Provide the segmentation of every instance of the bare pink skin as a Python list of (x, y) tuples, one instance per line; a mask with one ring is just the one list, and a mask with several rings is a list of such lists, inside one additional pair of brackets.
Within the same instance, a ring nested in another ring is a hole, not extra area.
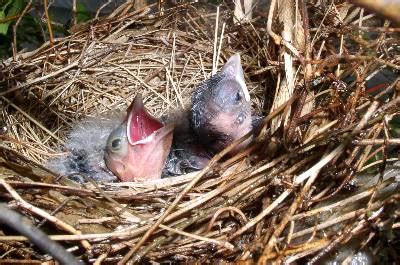
[[(217, 114), (211, 122), (212, 126), (221, 133), (227, 135), (232, 141), (232, 142), (241, 138), (247, 134), (251, 129), (252, 124), (251, 123), (251, 119), (246, 119), (240, 124), (236, 123), (232, 118), (231, 113), (220, 112), (216, 112)], [(233, 148), (229, 153), (230, 157), (234, 155), (247, 146), (252, 140), (249, 138)]]
[(128, 109), (128, 115), (124, 122), (110, 134), (106, 147), (105, 158), (107, 167), (123, 182), (152, 180), (161, 178), (163, 168), (171, 147), (173, 135), (173, 126), (165, 126), (157, 119), (147, 112), (144, 106), (140, 95), (138, 95)]

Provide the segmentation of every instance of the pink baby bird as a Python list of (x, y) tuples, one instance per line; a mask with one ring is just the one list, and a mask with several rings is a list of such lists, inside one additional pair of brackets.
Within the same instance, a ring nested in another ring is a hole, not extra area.
[(137, 95), (127, 111), (128, 114), (123, 123), (116, 128), (110, 135), (107, 141), (105, 153), (105, 161), (108, 168), (122, 181), (141, 181), (161, 178), (163, 168), (171, 147), (173, 136), (173, 125), (168, 125), (164, 126), (162, 122), (148, 113), (143, 104), (141, 95)]

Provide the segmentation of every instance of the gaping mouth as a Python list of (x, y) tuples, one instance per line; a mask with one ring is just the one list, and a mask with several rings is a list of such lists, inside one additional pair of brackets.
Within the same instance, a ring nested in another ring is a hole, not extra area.
[(138, 94), (128, 109), (127, 132), (128, 141), (131, 145), (135, 145), (148, 143), (154, 141), (156, 137), (161, 137), (173, 130), (172, 129), (171, 126), (164, 126), (158, 119), (154, 117), (148, 112), (144, 106), (141, 95)]

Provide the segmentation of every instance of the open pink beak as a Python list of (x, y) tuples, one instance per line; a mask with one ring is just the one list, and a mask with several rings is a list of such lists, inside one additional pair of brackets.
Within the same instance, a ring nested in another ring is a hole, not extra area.
[(160, 178), (164, 167), (165, 161), (169, 153), (171, 147), (173, 134), (173, 125), (164, 126), (159, 120), (148, 113), (143, 104), (142, 97), (138, 94), (128, 109), (128, 115), (124, 122), (111, 133), (108, 139), (105, 155), (106, 166), (122, 181), (141, 181)]

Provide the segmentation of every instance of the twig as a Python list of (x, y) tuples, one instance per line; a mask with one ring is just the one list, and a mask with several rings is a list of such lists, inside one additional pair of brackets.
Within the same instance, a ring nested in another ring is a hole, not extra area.
[[(49, 214), (43, 210), (34, 206), (27, 202), (3, 179), (0, 179), (0, 183), (10, 194), (17, 202), (19, 205), (25, 209), (42, 217), (45, 218), (57, 226), (71, 233), (76, 235), (80, 235), (81, 233), (73, 227), (70, 225)], [(81, 242), (84, 248), (89, 251), (91, 247), (91, 246), (88, 241), (84, 240), (81, 241)]]
[(275, 42), (276, 45), (280, 45), (282, 44), (289, 50), (301, 61), (305, 60), (303, 58), (294, 46), (272, 31), (272, 27), (273, 15), (276, 3), (276, 0), (272, 0), (270, 6), (269, 15), (268, 13), (267, 30), (268, 34), (272, 37)]
[(9, 100), (5, 97), (4, 96), (0, 96), (2, 100), (3, 100), (6, 102), (18, 111), (28, 119), (39, 127), (44, 131), (50, 135), (59, 142), (63, 144), (65, 142), (58, 137), (56, 135), (41, 124), (33, 117), (24, 111)]
[(65, 192), (71, 194), (86, 196), (92, 195), (96, 195), (93, 191), (86, 189), (72, 187), (61, 185), (52, 184), (39, 182), (31, 182), (11, 181), (7, 181), (7, 183), (13, 187), (20, 188), (30, 189), (34, 188), (49, 189), (60, 190), (58, 191)]
[(28, 11), (30, 8), (32, 4), (32, 0), (29, 0), (28, 4), (27, 4), (22, 12), (19, 16), (16, 22), (13, 26), (13, 41), (12, 45), (13, 55), (13, 60), (16, 61), (17, 57), (17, 41), (16, 36), (17, 32), (17, 28), (22, 19)]
[[(118, 239), (122, 239), (127, 238), (138, 235), (138, 231), (124, 231), (126, 232), (121, 232), (101, 233), (87, 234), (65, 235), (49, 235), (49, 239), (56, 241), (74, 241), (91, 240), (95, 240)], [(13, 241), (27, 241), (28, 239), (27, 237), (23, 236), (0, 236), (0, 242)]]
[(98, 19), (100, 13), (102, 9), (103, 9), (112, 2), (112, 0), (108, 0), (108, 1), (101, 5), (96, 12), (95, 19)]
[(105, 261), (108, 255), (108, 253), (104, 253), (102, 254), (97, 258), (93, 264), (96, 265), (100, 265), (104, 262), (102, 261)]
[(215, 221), (222, 212), (227, 211), (233, 211), (239, 214), (239, 216), (244, 220), (242, 221), (247, 222), (247, 219), (243, 212), (239, 209), (235, 207), (229, 206), (231, 207), (227, 207), (221, 208), (220, 209), (216, 211), (209, 223), (206, 230), (205, 229), (205, 233), (207, 233), (211, 231), (213, 224), (214, 226)]
[(223, 42), (224, 34), (226, 23), (224, 22), (222, 26), (221, 34), (220, 36), (218, 48), (216, 56), (215, 68), (218, 69), (218, 64), (220, 56), (222, 44)]
[(207, 172), (209, 172), (216, 162), (220, 160), (223, 156), (230, 152), (233, 148), (242, 142), (250, 136), (251, 136), (251, 131), (247, 134), (239, 139), (235, 141), (219, 153), (213, 157), (207, 166), (198, 173), (197, 175), (185, 188), (176, 198), (173, 202), (166, 210), (162, 215), (151, 227), (145, 234), (141, 239), (124, 257), (118, 264), (123, 264), (127, 262), (132, 256), (146, 241), (151, 235), (167, 217), (182, 199)]
[(354, 140), (353, 139), (352, 144), (357, 145), (383, 145), (383, 144), (396, 146), (399, 145), (400, 145), (400, 139), (396, 138), (391, 138), (393, 139), (370, 139)]
[(71, 22), (71, 28), (75, 26), (76, 26), (77, 22), (77, 0), (72, 0), (72, 5)]
[(217, 6), (216, 20), (215, 23), (214, 37), (213, 52), (213, 60), (212, 75), (216, 74), (217, 70), (217, 59), (218, 61), (217, 52), (218, 35), (219, 13), (219, 6)]
[(175, 233), (202, 241), (208, 242), (226, 248), (230, 250), (234, 250), (234, 246), (228, 242), (222, 242), (218, 240), (212, 239), (205, 237), (189, 233), (182, 231), (160, 224), (160, 228), (164, 229), (171, 232)]
[(43, 0), (44, 8), (44, 12), (46, 17), (48, 32), (49, 30), (49, 36), (50, 46), (53, 47), (54, 41), (54, 39), (51, 24), (50, 17), (48, 11), (48, 0)]
[(400, 23), (400, 19), (399, 15), (400, 11), (400, 5), (397, 1), (393, 1), (375, 0), (350, 0), (355, 4), (361, 6), (380, 14), (392, 20), (397, 23)]
[(83, 263), (77, 261), (72, 254), (66, 251), (62, 246), (48, 238), (48, 236), (42, 231), (34, 226), (29, 225), (29, 220), (24, 220), (23, 216), (5, 206), (5, 204), (0, 204), (0, 222), (5, 224), (20, 233), (27, 236), (31, 242), (37, 246), (43, 251), (48, 253), (60, 262), (64, 264), (78, 265)]

